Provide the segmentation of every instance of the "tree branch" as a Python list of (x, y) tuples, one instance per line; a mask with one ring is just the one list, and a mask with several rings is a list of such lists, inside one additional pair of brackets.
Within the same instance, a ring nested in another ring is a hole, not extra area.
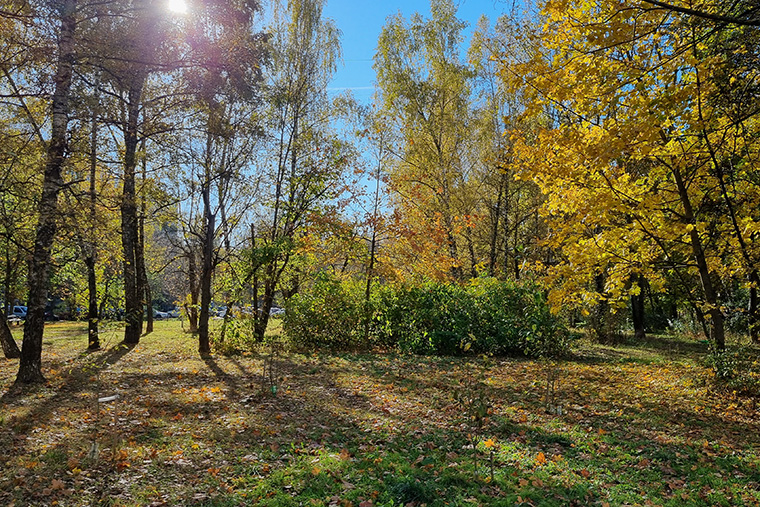
[[(704, 19), (725, 23), (746, 26), (751, 26), (760, 27), (760, 19), (753, 19), (740, 17), (726, 16), (718, 14), (713, 14), (690, 8), (678, 6), (658, 0), (640, 0), (643, 2), (668, 10), (681, 13), (686, 14)], [(749, 10), (746, 14), (753, 12), (753, 10)]]

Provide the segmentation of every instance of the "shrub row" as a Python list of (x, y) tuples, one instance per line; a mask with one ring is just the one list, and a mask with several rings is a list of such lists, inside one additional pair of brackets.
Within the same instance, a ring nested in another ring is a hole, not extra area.
[(518, 354), (534, 357), (563, 355), (568, 349), (568, 333), (561, 321), (551, 313), (542, 290), (536, 285), (497, 280), (493, 278), (478, 278), (465, 285), (431, 282), (416, 286), (383, 286), (373, 291), (369, 304), (365, 303), (363, 287), (355, 282), (338, 281), (326, 275), (320, 275), (310, 291), (295, 295), (289, 302), (283, 328), (291, 340), (305, 347), (328, 347), (336, 349), (379, 346), (419, 354), (457, 355), (467, 352), (501, 355)]

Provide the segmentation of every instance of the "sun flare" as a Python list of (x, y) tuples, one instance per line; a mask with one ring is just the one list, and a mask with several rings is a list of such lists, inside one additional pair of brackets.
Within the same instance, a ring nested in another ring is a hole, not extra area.
[(175, 13), (184, 14), (188, 12), (188, 6), (186, 0), (167, 0), (167, 8), (171, 11)]

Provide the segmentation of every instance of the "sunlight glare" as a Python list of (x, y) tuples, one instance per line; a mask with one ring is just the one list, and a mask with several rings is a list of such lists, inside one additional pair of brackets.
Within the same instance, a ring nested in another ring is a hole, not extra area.
[(167, 0), (167, 6), (170, 11), (180, 14), (184, 14), (188, 12), (188, 8), (186, 0)]

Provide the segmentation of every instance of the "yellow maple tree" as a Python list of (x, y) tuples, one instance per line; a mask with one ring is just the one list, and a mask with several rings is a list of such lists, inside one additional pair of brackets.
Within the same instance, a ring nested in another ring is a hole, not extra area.
[(550, 230), (547, 242), (557, 254), (544, 268), (552, 289), (550, 298), (555, 308), (574, 306), (588, 310), (601, 303), (618, 307), (642, 289), (639, 279), (645, 277), (654, 290), (667, 290), (674, 280), (682, 282), (718, 349), (724, 348), (724, 322), (727, 311), (727, 286), (742, 282), (753, 291), (757, 283), (757, 265), (760, 253), (753, 243), (760, 222), (758, 180), (754, 175), (759, 144), (756, 108), (745, 105), (757, 96), (758, 74), (726, 48), (735, 46), (756, 55), (758, 45), (740, 33), (744, 29), (695, 19), (682, 13), (637, 2), (610, 0), (550, 0), (542, 6), (542, 26), (524, 32), (523, 44), (530, 49), (517, 64), (507, 50), (501, 57), (503, 80), (526, 97), (524, 116), (541, 119), (538, 129), (511, 133), (522, 168), (520, 177), (535, 181), (547, 196), (542, 210)]

